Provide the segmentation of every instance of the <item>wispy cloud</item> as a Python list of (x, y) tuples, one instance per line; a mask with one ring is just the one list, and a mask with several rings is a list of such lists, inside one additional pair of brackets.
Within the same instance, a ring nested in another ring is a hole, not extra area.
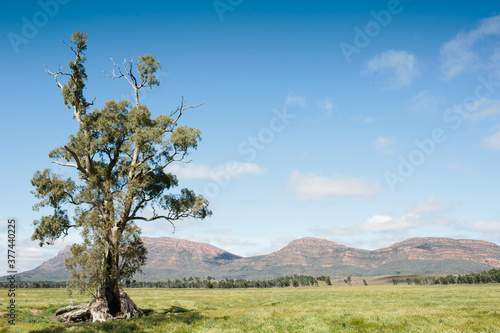
[[(500, 15), (479, 21), (477, 28), (467, 32), (460, 32), (451, 40), (442, 45), (440, 52), (441, 54), (441, 70), (444, 80), (450, 80), (464, 72), (473, 71), (481, 67), (481, 59), (478, 52), (472, 48), (477, 42), (486, 37), (494, 35), (500, 35)], [(489, 61), (497, 59), (495, 55), (498, 56), (498, 49), (491, 57)]]
[(214, 241), (221, 245), (222, 246), (253, 246), (257, 244), (251, 241), (241, 239), (228, 236), (219, 236), (214, 238)]
[(369, 124), (373, 122), (375, 120), (372, 117), (363, 115), (356, 115), (351, 118), (351, 119), (356, 122), (362, 122), (366, 124)]
[(471, 225), (471, 229), (475, 231), (488, 232), (500, 232), (500, 222), (498, 221), (489, 220), (487, 221), (477, 221), (472, 223)]
[(398, 151), (394, 148), (395, 140), (394, 138), (384, 137), (378, 137), (373, 144), (375, 148), (385, 154), (393, 154), (397, 152)]
[(416, 58), (414, 54), (404, 51), (389, 50), (375, 56), (366, 63), (366, 69), (362, 72), (365, 74), (377, 74), (384, 79), (386, 87), (390, 89), (401, 89), (399, 88), (410, 86), (415, 78), (419, 75), (420, 71), (417, 67)]
[(471, 120), (481, 120), (485, 118), (492, 117), (500, 114), (500, 100), (485, 99), (481, 99), (467, 105), (468, 110), (474, 110), (470, 117)]
[(464, 165), (456, 163), (452, 163), (452, 164), (447, 165), (447, 169), (451, 171), (465, 173), (471, 173), (475, 172), (475, 169), (472, 167), (468, 165)]
[(417, 228), (429, 224), (449, 224), (452, 220), (443, 214), (448, 208), (440, 201), (431, 196), (425, 201), (417, 203), (411, 207), (399, 217), (378, 214), (368, 218), (364, 222), (360, 222), (350, 226), (336, 226), (322, 231), (330, 235), (351, 235), (358, 234), (362, 232), (381, 233), (403, 233), (411, 229)]
[(405, 214), (398, 218), (393, 218), (389, 216), (380, 215), (376, 215), (366, 220), (367, 221), (358, 225), (359, 230), (365, 231), (376, 232), (386, 231), (405, 230), (422, 226), (424, 222), (419, 215), (410, 213), (409, 214)]
[(266, 238), (265, 243), (268, 243), (268, 245), (263, 246), (256, 252), (250, 252), (245, 255), (249, 256), (268, 254), (277, 251), (281, 249), (291, 242), (291, 241), (297, 239), (294, 237), (289, 237), (291, 236), (287, 237), (283, 237), (267, 239)]
[(444, 102), (444, 97), (434, 94), (429, 90), (423, 90), (416, 95), (412, 98), (410, 104), (409, 111), (417, 113), (425, 113), (437, 111), (440, 105)]
[(409, 213), (416, 214), (435, 214), (444, 212), (446, 209), (445, 205), (440, 201), (431, 196), (426, 201), (418, 203), (412, 206), (408, 211)]
[(328, 177), (315, 173), (302, 173), (296, 170), (290, 174), (288, 186), (291, 191), (299, 201), (305, 201), (318, 199), (333, 196), (365, 197), (374, 195), (379, 192), (379, 186), (377, 183), (358, 178), (338, 176)]
[(295, 105), (303, 108), (304, 107), (306, 106), (306, 99), (302, 96), (297, 95), (292, 92), (290, 92), (287, 96), (286, 100), (285, 101), (285, 106), (290, 106)]
[(212, 167), (204, 165), (188, 164), (182, 166), (178, 164), (176, 165), (171, 165), (164, 171), (173, 173), (182, 179), (219, 179), (222, 177), (226, 177), (237, 178), (249, 175), (261, 174), (266, 173), (264, 169), (254, 163), (242, 162), (233, 162)]
[(325, 99), (325, 100), (318, 101), (317, 104), (323, 113), (324, 115), (328, 117), (332, 115), (333, 111), (336, 109), (336, 105), (332, 103), (329, 99)]
[(483, 138), (482, 146), (487, 149), (498, 150), (500, 150), (500, 130), (498, 131), (492, 135), (489, 136), (484, 139)]

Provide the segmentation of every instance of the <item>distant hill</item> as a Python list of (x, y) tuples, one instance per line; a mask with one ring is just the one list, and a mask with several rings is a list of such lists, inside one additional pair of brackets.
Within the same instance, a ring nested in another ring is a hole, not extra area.
[[(286, 275), (301, 274), (317, 276), (328, 275), (333, 277), (394, 275), (417, 274), (443, 275), (476, 272), (500, 267), (500, 246), (493, 243), (476, 240), (459, 240), (447, 238), (412, 238), (385, 248), (371, 251), (347, 247), (328, 240), (315, 238), (304, 238), (293, 241), (283, 248), (270, 254), (250, 257), (241, 257), (208, 244), (185, 240), (164, 237), (156, 238), (143, 237), (144, 243), (148, 250), (147, 264), (143, 268), (144, 274), (137, 274), (135, 278), (139, 281), (154, 281), (187, 277), (201, 277), (263, 279)], [(64, 259), (70, 255), (68, 246), (56, 256), (33, 270), (18, 274), (18, 278), (24, 281), (63, 281), (69, 279), (69, 273), (64, 266)]]

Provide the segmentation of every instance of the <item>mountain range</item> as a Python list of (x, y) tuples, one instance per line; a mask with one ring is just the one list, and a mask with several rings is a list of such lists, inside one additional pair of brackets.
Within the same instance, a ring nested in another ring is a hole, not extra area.
[[(316, 276), (327, 275), (332, 277), (396, 275), (415, 274), (441, 275), (477, 272), (494, 268), (500, 268), (500, 246), (487, 241), (443, 238), (411, 238), (384, 248), (371, 251), (347, 247), (325, 239), (307, 237), (295, 240), (276, 252), (264, 255), (244, 257), (233, 254), (209, 244), (167, 237), (153, 238), (144, 237), (143, 241), (148, 251), (148, 259), (142, 274), (136, 274), (135, 279), (139, 281), (163, 281), (170, 279), (189, 277), (199, 277), (263, 279), (287, 275), (300, 274)], [(69, 271), (65, 269), (64, 260), (70, 255), (69, 246), (33, 270), (18, 274), (18, 278), (23, 281), (64, 281), (69, 279)]]

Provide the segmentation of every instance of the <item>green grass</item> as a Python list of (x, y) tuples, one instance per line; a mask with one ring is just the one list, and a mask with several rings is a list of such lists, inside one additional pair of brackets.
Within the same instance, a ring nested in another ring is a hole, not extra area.
[[(67, 296), (64, 289), (42, 289), (18, 290), (17, 301), (20, 308), (15, 326), (9, 329), (14, 332), (302, 332), (500, 332), (500, 285), (496, 284), (479, 285), (424, 286), (392, 285), (339, 287), (320, 287), (269, 289), (210, 290), (204, 289), (130, 289), (126, 291), (147, 314), (144, 318), (100, 324), (85, 323), (71, 324), (56, 322), (51, 318), (55, 309), (68, 304), (72, 298), (78, 304), (89, 300), (84, 296)], [(8, 300), (5, 291), (0, 297), (0, 303), (6, 305)], [(43, 310), (34, 315), (33, 310)]]

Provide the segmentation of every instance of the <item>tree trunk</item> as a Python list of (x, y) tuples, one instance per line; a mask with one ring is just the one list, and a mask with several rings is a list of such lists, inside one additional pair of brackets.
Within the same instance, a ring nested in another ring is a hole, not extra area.
[(106, 295), (110, 295), (109, 302), (107, 297), (93, 298), (88, 304), (79, 306), (69, 306), (60, 309), (55, 312), (56, 316), (68, 322), (90, 321), (88, 320), (103, 322), (108, 320), (119, 319), (137, 318), (143, 316), (143, 311), (139, 309), (118, 282), (119, 298), (118, 300), (111, 292), (107, 292)]
[(144, 314), (131, 299), (123, 289), (120, 282), (119, 253), (116, 249), (119, 248), (119, 241), (122, 235), (116, 236), (116, 228), (113, 228), (107, 238), (109, 242), (106, 247), (106, 250), (102, 257), (103, 269), (101, 273), (104, 278), (98, 287), (94, 298), (88, 304), (75, 309), (69, 306), (56, 311), (56, 316), (60, 316), (66, 321), (78, 321), (89, 320), (103, 322), (108, 320), (140, 317)]

